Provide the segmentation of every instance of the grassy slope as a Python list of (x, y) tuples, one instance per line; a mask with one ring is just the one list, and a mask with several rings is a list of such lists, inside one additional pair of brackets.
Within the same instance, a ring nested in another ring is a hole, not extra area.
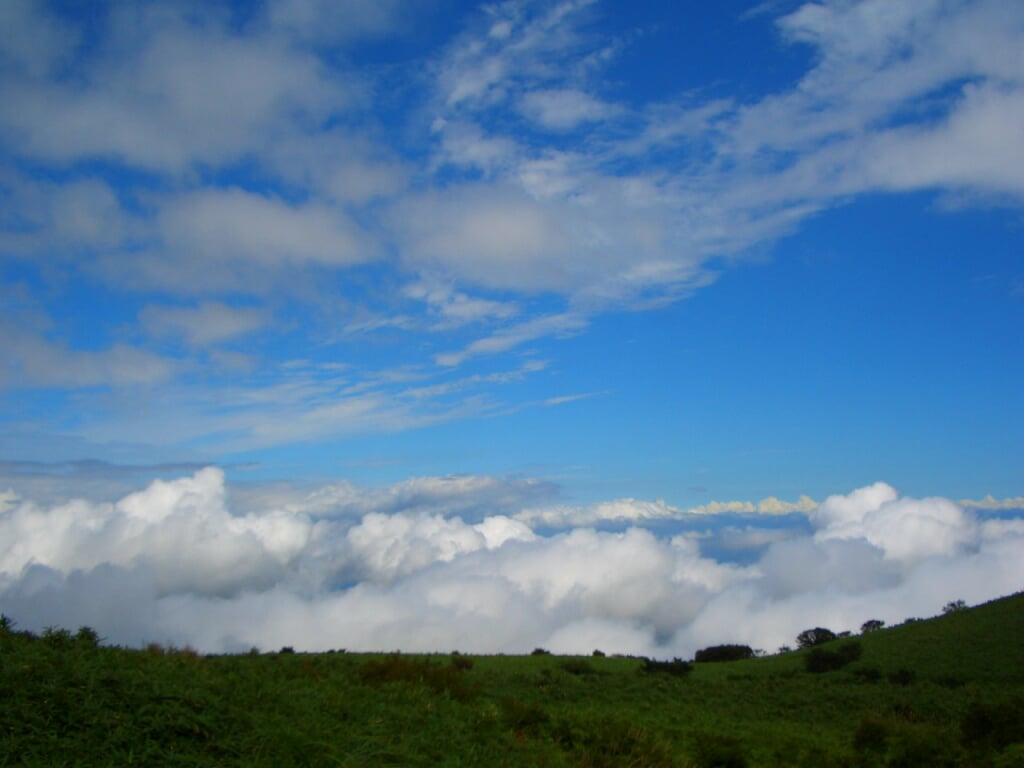
[[(940, 765), (939, 753), (957, 765), (1013, 765), (1010, 748), (962, 751), (959, 725), (974, 702), (1007, 702), (1024, 694), (1024, 594), (974, 608), (861, 636), (862, 657), (841, 670), (816, 675), (804, 671), (804, 652), (733, 663), (696, 665), (689, 677), (642, 673), (639, 659), (472, 656), (472, 670), (456, 671), (448, 657), (278, 654), (202, 657), (189, 652), (159, 652), (104, 648), (59, 632), (42, 638), (0, 631), (0, 765), (204, 765), (289, 766), (464, 765), (703, 766), (897, 765)], [(883, 733), (871, 749), (853, 749), (858, 727)]]

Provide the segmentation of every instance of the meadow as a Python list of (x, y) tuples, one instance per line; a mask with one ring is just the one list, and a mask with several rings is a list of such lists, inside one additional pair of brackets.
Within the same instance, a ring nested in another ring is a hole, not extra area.
[(207, 657), (189, 649), (107, 647), (91, 629), (24, 632), (6, 616), (0, 625), (0, 766), (538, 766), (728, 768), (767, 766), (970, 766), (1001, 768), (1024, 765), (1024, 595), (1019, 595), (785, 653), (731, 662), (654, 662), (636, 657), (555, 656), (542, 651), (526, 656), (440, 655), (271, 652)]

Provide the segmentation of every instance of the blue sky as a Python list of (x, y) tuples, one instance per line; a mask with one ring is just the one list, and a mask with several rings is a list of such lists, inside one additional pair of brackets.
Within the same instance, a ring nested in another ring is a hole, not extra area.
[[(683, 3), (298, 0), (262, 3), (65, 4), (12, 0), (0, 6), (0, 433), (0, 482), (18, 502), (114, 501), (158, 478), (188, 482), (204, 467), (220, 467), (235, 496), (261, 511), (343, 483), (371, 495), (451, 480), (508, 489), (497, 508), (529, 520), (526, 502), (604, 511), (625, 500), (658, 519), (780, 498), (802, 516), (828, 497), (888, 483), (910, 498), (953, 498), (967, 510), (1013, 509), (1024, 492), (1024, 229), (1024, 7), (1014, 1), (862, 0)], [(461, 515), (497, 502), (473, 489)]]

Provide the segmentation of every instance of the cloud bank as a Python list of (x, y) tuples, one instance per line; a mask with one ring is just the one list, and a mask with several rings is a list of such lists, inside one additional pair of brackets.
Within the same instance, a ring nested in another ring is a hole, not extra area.
[[(138, 645), (150, 641), (189, 645), (210, 652), (276, 648), (427, 651), (526, 652), (539, 645), (562, 653), (612, 652), (685, 656), (708, 644), (737, 641), (773, 651), (810, 625), (855, 630), (870, 617), (893, 623), (912, 616), (932, 615), (951, 598), (977, 602), (1019, 590), (1024, 582), (1024, 525), (1020, 519), (986, 519), (947, 498), (906, 499), (884, 482), (829, 498), (806, 513), (811, 527), (758, 528), (777, 514), (748, 514), (744, 546), (755, 547), (757, 558), (743, 564), (711, 556), (708, 539), (738, 537), (736, 527), (712, 529), (700, 536), (643, 527), (644, 515), (626, 516), (627, 528), (612, 531), (593, 527), (600, 514), (574, 521), (560, 516), (561, 528), (533, 528), (556, 518), (522, 513), (539, 507), (538, 494), (550, 491), (528, 481), (481, 477), (417, 478), (380, 490), (339, 484), (289, 498), (232, 493), (222, 470), (210, 467), (171, 481), (156, 480), (142, 490), (108, 503), (81, 500), (41, 505), (6, 491), (0, 500), (0, 607), (26, 628), (90, 625), (115, 644)], [(657, 510), (660, 504), (626, 500), (593, 507)], [(691, 521), (709, 521), (706, 512), (686, 516)]]

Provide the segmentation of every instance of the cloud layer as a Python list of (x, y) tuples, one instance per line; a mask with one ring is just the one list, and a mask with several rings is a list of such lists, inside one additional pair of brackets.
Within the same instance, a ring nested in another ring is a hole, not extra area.
[[(700, 535), (641, 527), (643, 516), (626, 517), (630, 525), (617, 531), (585, 526), (535, 530), (523, 520), (546, 521), (521, 512), (538, 504), (535, 483), (482, 477), (420, 478), (379, 490), (337, 485), (284, 497), (250, 491), (239, 496), (250, 511), (238, 509), (221, 469), (207, 468), (172, 481), (158, 481), (109, 504), (80, 500), (42, 506), (7, 492), (0, 499), (0, 606), (24, 627), (91, 625), (114, 643), (171, 642), (213, 652), (289, 646), (306, 649), (526, 652), (538, 646), (565, 653), (613, 652), (684, 656), (710, 643), (741, 642), (772, 651), (812, 625), (855, 630), (869, 617), (895, 622), (911, 616), (931, 615), (952, 598), (976, 602), (1019, 590), (1024, 582), (1024, 526), (1019, 519), (985, 521), (948, 499), (907, 499), (883, 483), (829, 498), (809, 512), (811, 526), (761, 527), (778, 515), (747, 513), (745, 538), (757, 556), (746, 564), (716, 559), (706, 549), (712, 539), (736, 537), (736, 529), (707, 524), (708, 513), (673, 515), (704, 526)], [(596, 506), (641, 506), (640, 502), (625, 500)]]

